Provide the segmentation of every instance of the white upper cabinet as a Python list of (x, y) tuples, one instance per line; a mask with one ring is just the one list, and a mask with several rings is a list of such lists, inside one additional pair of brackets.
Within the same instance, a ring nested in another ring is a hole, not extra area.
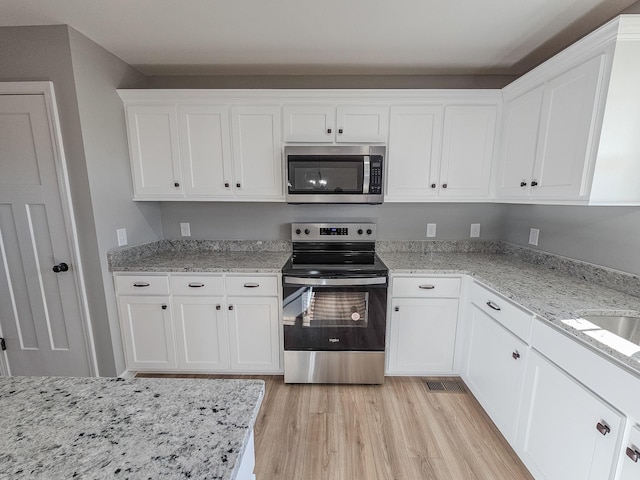
[(442, 158), (440, 170), (439, 195), (445, 197), (459, 197), (482, 198), (488, 195), (489, 189), (497, 113), (498, 109), (495, 105), (488, 106), (480, 105), (461, 105), (459, 106), (446, 106), (445, 113), (443, 135)]
[(285, 142), (302, 142), (325, 143), (332, 143), (335, 138), (335, 106), (317, 105), (284, 105), (283, 110), (284, 129), (283, 136)]
[(395, 106), (391, 108), (386, 201), (470, 200), (488, 200), (499, 100), (496, 95), (492, 104), (449, 104), (414, 106)]
[(444, 108), (440, 106), (395, 106), (391, 108), (388, 157), (387, 199), (408, 200), (421, 200), (438, 195), (438, 188), (442, 131)]
[(134, 91), (120, 90), (126, 108), (135, 200), (191, 200), (284, 201), (281, 144), (281, 107), (259, 104), (233, 105), (233, 100), (223, 93), (219, 96), (196, 98), (185, 96), (183, 92)]
[(132, 171), (134, 183), (134, 198), (139, 199), (162, 196), (168, 198), (181, 197), (184, 193), (180, 161), (176, 110), (173, 105), (146, 105), (144, 106), (132, 106), (127, 109), (127, 121), (129, 132), (129, 141)]
[(185, 105), (178, 108), (179, 133), (182, 163), (184, 170), (184, 189), (187, 196), (223, 196), (232, 194), (233, 174), (228, 107), (213, 105)]
[(280, 111), (279, 106), (238, 106), (232, 108), (231, 114), (232, 120), (232, 129), (234, 176), (235, 195), (239, 198), (260, 200), (265, 199), (283, 199), (283, 181), (281, 148)]
[(387, 143), (389, 116), (387, 106), (354, 105), (331, 105), (287, 105), (283, 106), (284, 128), (283, 138), (285, 142), (318, 143)]
[(632, 205), (640, 204), (640, 192), (636, 181), (640, 176), (640, 163), (636, 160), (640, 154), (640, 116), (629, 113), (640, 109), (640, 66), (636, 60), (640, 55), (640, 19), (633, 15), (624, 15), (610, 22), (503, 89), (504, 110), (497, 182), (497, 200), (531, 203), (554, 203)]
[(503, 106), (503, 130), (500, 168), (497, 186), (499, 196), (506, 197), (528, 196), (533, 174), (534, 164), (536, 157), (539, 123), (542, 104), (543, 87), (541, 86), (512, 99), (505, 99)]

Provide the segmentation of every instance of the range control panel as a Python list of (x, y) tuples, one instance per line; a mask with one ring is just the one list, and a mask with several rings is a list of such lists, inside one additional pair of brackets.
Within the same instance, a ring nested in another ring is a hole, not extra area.
[(376, 237), (376, 223), (291, 223), (292, 241), (339, 241), (343, 242), (364, 241), (375, 241)]

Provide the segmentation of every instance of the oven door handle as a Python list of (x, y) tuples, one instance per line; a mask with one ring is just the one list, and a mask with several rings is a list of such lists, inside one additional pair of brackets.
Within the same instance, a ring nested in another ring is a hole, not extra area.
[(317, 286), (349, 286), (372, 285), (379, 285), (387, 283), (387, 277), (355, 278), (309, 278), (284, 276), (283, 278), (285, 286), (286, 285)]

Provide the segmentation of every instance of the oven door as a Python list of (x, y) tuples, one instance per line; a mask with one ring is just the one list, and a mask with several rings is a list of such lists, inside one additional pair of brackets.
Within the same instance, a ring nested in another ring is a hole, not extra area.
[(285, 276), (283, 280), (283, 298), (284, 350), (311, 351), (384, 351), (385, 343), (387, 293), (387, 277), (365, 278), (344, 278), (334, 279), (300, 278)]

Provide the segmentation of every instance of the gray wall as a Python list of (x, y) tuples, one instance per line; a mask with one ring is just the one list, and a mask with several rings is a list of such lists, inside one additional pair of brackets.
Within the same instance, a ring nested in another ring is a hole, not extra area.
[(132, 202), (132, 188), (127, 137), (123, 104), (116, 91), (117, 88), (145, 88), (146, 77), (80, 33), (70, 28), (69, 33), (73, 71), (76, 88), (83, 144), (90, 191), (98, 253), (97, 261), (91, 263), (86, 273), (90, 283), (90, 294), (106, 308), (107, 315), (94, 322), (96, 345), (100, 353), (101, 375), (116, 375), (125, 369), (113, 282), (107, 266), (106, 253), (117, 246), (116, 228), (126, 228), (129, 242), (133, 244), (154, 241), (163, 237), (159, 204)]
[(481, 240), (495, 240), (501, 238), (502, 218), (503, 207), (499, 205), (485, 204), (434, 203), (430, 204), (393, 204), (352, 206), (348, 205), (288, 205), (279, 203), (165, 202), (162, 206), (162, 219), (165, 238), (172, 239), (180, 238), (180, 222), (190, 222), (192, 239), (229, 239), (290, 240), (290, 223), (300, 221), (375, 221), (378, 226), (378, 238), (382, 240), (426, 240), (426, 223), (437, 223), (437, 240), (452, 240), (469, 239), (470, 223), (481, 223)]
[(551, 206), (530, 205), (510, 205), (505, 207), (502, 227), (504, 240), (528, 246), (529, 228), (540, 228), (539, 243), (537, 249), (596, 264), (640, 275), (640, 207)]
[(234, 88), (240, 89), (249, 88), (257, 89), (306, 88), (317, 88), (334, 89), (341, 88), (382, 89), (388, 88), (401, 89), (421, 89), (425, 88), (438, 89), (451, 89), (474, 88), (484, 89), (501, 88), (516, 79), (516, 76), (502, 75), (318, 75), (314, 76), (306, 75), (228, 75), (194, 76), (175, 75), (171, 76), (149, 76), (149, 88), (221, 88), (225, 89)]

